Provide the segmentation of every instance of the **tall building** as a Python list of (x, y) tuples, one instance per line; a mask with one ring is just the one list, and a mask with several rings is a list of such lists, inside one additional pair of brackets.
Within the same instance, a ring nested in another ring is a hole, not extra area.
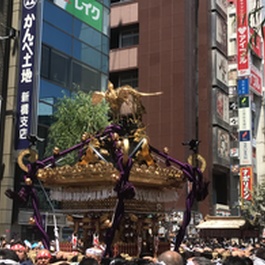
[[(14, 1), (2, 1), (0, 6), (1, 18), (1, 49), (4, 63), (1, 69), (1, 98), (4, 106), (1, 110), (1, 158), (5, 166), (0, 193), (1, 203), (0, 234), (5, 234), (9, 237), (16, 233), (22, 236), (31, 235), (28, 220), (32, 213), (26, 211), (5, 196), (5, 190), (10, 189), (18, 190), (24, 185), (23, 174), (17, 165), (16, 161), (19, 151), (29, 146), (28, 133), (35, 134), (42, 138), (47, 139), (48, 128), (51, 124), (54, 110), (54, 105), (58, 99), (80, 90), (87, 92), (106, 88), (108, 79), (109, 59), (109, 22), (110, 4), (108, 0), (97, 1), (93, 0), (86, 1), (38, 0)], [(43, 155), (45, 142), (38, 147), (39, 154)], [(41, 191), (40, 199), (45, 202), (45, 197)], [(65, 218), (60, 224), (65, 225)]]
[[(250, 173), (254, 184), (265, 175), (263, 161), (265, 155), (263, 139), (264, 127), (262, 82), (262, 56), (249, 51), (249, 75), (239, 69), (238, 29), (236, 20), (238, 3), (248, 3), (247, 15), (254, 6), (256, 2), (241, 0), (228, 1), (214, 0), (210, 1), (164, 0), (93, 0), (83, 1), (45, 0), (41, 1), (19, 0), (10, 1), (4, 0), (0, 5), (0, 20), (5, 27), (0, 26), (0, 38), (1, 46), (4, 65), (0, 70), (0, 76), (4, 78), (1, 87), (1, 135), (0, 150), (2, 154), (4, 170), (0, 188), (1, 213), (0, 220), (0, 234), (19, 232), (22, 236), (30, 233), (30, 228), (27, 224), (31, 213), (21, 209), (4, 195), (6, 189), (13, 188), (15, 181), (17, 190), (22, 184), (21, 173), (16, 165), (18, 151), (28, 146), (28, 141), (25, 137), (30, 130), (42, 138), (46, 138), (57, 98), (65, 95), (70, 96), (72, 91), (82, 90), (86, 91), (104, 89), (108, 79), (117, 87), (127, 84), (138, 89), (142, 92), (164, 92), (159, 96), (142, 98), (147, 111), (144, 120), (151, 145), (162, 151), (167, 146), (170, 156), (187, 162), (194, 150), (190, 145), (194, 139), (199, 141), (198, 151), (199, 155), (198, 165), (202, 166), (205, 159), (204, 178), (210, 181), (208, 197), (201, 203), (194, 205), (195, 221), (197, 214), (226, 215), (235, 215), (240, 214), (237, 207), (244, 185), (243, 172)], [(169, 206), (174, 211), (184, 212), (185, 208), (185, 200), (189, 188), (188, 183), (179, 193), (179, 201)], [(249, 105), (245, 105), (238, 99), (247, 95), (243, 91), (240, 96), (239, 90), (249, 85), (247, 96)], [(66, 226), (64, 216), (57, 215), (61, 232)], [(39, 153), (43, 154), (45, 142), (39, 145)], [(33, 98), (38, 104), (29, 105), (29, 98)], [(45, 197), (40, 190), (40, 197), (45, 202)], [(243, 138), (246, 130), (249, 137)], [(22, 121), (18, 128), (17, 121)]]
[[(210, 181), (209, 196), (197, 208), (202, 214), (223, 215), (240, 215), (238, 204), (244, 188), (251, 191), (253, 183), (257, 183), (258, 176), (262, 176), (264, 169), (260, 160), (264, 153), (264, 145), (261, 128), (264, 124), (262, 101), (263, 100), (261, 68), (261, 56), (250, 50), (246, 51), (252, 69), (249, 73), (250, 82), (249, 87), (251, 102), (247, 111), (239, 107), (238, 82), (242, 82), (238, 69), (240, 60), (237, 32), (236, 5), (243, 1), (162, 1), (158, 0), (134, 1), (113, 0), (111, 8), (110, 80), (117, 86), (127, 83), (137, 87), (143, 92), (163, 91), (163, 96), (144, 99), (147, 112), (145, 119), (148, 134), (152, 145), (162, 150), (166, 146), (172, 156), (185, 162), (192, 152), (182, 144), (196, 138), (200, 142), (198, 152), (207, 161), (207, 166), (203, 176)], [(187, 188), (179, 191), (180, 199), (172, 208), (182, 212), (185, 207), (185, 197), (187, 193)], [(239, 141), (242, 127), (246, 121), (247, 114), (250, 138)], [(245, 17), (257, 6), (257, 1), (245, 1), (249, 7), (245, 11)], [(246, 188), (244, 175), (247, 172), (254, 175), (246, 177), (251, 180)], [(256, 23), (262, 22), (260, 16)], [(248, 161), (243, 161), (246, 155)], [(249, 41), (244, 42), (247, 46)]]

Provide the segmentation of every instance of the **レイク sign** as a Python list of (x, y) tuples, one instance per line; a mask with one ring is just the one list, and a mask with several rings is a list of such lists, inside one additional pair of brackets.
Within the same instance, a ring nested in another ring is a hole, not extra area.
[(22, 22), (20, 38), (20, 51), (19, 74), (18, 92), (17, 115), (17, 122), (18, 134), (17, 138), (16, 149), (22, 149), (27, 148), (29, 143), (27, 137), (30, 132), (31, 120), (31, 116), (32, 96), (34, 84), (34, 64), (35, 56), (34, 56), (36, 37), (36, 24), (37, 4), (37, 0), (23, 0), (22, 13)]
[(71, 14), (89, 25), (100, 31), (102, 31), (103, 6), (98, 2), (95, 0), (73, 0), (69, 1), (63, 0), (54, 0), (54, 3), (64, 9)]
[(238, 72), (238, 76), (246, 76), (250, 74), (249, 63), (248, 43), (249, 39), (248, 27), (247, 6), (247, 0), (237, 0), (237, 6), (236, 10), (237, 14), (237, 50)]

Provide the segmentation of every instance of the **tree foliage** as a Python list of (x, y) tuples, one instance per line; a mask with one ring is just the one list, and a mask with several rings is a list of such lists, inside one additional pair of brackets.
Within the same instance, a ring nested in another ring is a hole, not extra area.
[(252, 200), (242, 200), (241, 203), (241, 212), (242, 214), (251, 224), (256, 225), (258, 224), (262, 226), (265, 226), (265, 183), (263, 183), (253, 188), (252, 196)]
[[(98, 104), (94, 105), (91, 101), (92, 93), (87, 94), (83, 92), (78, 92), (70, 98), (66, 96), (59, 100), (56, 105), (56, 109), (54, 116), (55, 121), (49, 129), (48, 142), (46, 149), (45, 155), (47, 156), (51, 155), (53, 150), (56, 145), (61, 151), (66, 149), (80, 142), (83, 133), (86, 132), (92, 135), (99, 132), (105, 128), (109, 123), (107, 114), (109, 109), (108, 104), (104, 101)], [(67, 156), (64, 160), (63, 164), (70, 164), (74, 162), (76, 155), (72, 154)]]

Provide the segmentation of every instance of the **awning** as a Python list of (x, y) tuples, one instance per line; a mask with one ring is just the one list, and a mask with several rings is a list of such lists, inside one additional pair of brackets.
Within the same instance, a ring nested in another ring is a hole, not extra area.
[(198, 229), (239, 229), (243, 227), (246, 223), (246, 220), (243, 219), (239, 217), (228, 217), (210, 216), (206, 216), (205, 221), (204, 221), (195, 227)]

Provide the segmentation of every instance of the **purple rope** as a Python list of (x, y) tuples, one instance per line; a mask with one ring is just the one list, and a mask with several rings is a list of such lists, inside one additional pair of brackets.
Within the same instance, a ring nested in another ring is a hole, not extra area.
[(199, 168), (195, 168), (190, 165), (191, 164), (186, 163), (182, 163), (177, 160), (172, 158), (166, 154), (150, 146), (150, 150), (166, 159), (166, 163), (169, 167), (171, 161), (172, 162), (178, 165), (181, 169), (189, 181), (192, 182), (192, 188), (188, 195), (187, 194), (186, 203), (186, 209), (184, 213), (182, 225), (176, 236), (175, 245), (173, 250), (178, 251), (181, 243), (184, 238), (186, 231), (186, 229), (190, 222), (191, 218), (191, 211), (193, 204), (195, 200), (200, 201), (204, 200), (208, 194), (208, 188), (209, 182), (203, 181), (203, 176), (201, 171)]
[(104, 257), (108, 256), (111, 257), (112, 255), (112, 251), (111, 246), (114, 238), (115, 232), (124, 214), (124, 199), (132, 199), (135, 195), (135, 190), (132, 184), (128, 181), (131, 168), (133, 163), (131, 158), (128, 158), (127, 164), (125, 166), (123, 163), (123, 157), (120, 153), (120, 156), (118, 160), (118, 167), (120, 171), (120, 179), (115, 188), (113, 189), (117, 192), (118, 200), (115, 211), (112, 225), (107, 231), (105, 240), (106, 246), (105, 252), (104, 253)]

